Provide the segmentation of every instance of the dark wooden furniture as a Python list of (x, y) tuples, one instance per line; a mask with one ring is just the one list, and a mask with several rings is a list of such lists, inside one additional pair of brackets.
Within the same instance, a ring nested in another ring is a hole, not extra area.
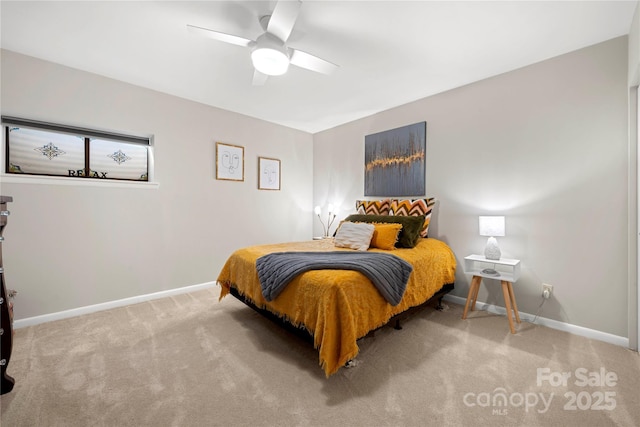
[(9, 300), (5, 284), (5, 276), (2, 261), (2, 243), (4, 239), (2, 234), (7, 223), (7, 219), (9, 212), (7, 209), (7, 203), (12, 202), (12, 197), (8, 196), (0, 196), (0, 280), (1, 284), (0, 307), (0, 315), (1, 319), (0, 332), (0, 394), (4, 394), (9, 392), (13, 389), (15, 381), (11, 376), (7, 375), (6, 371), (11, 357), (13, 336), (13, 328), (12, 324), (13, 318), (13, 314), (12, 305)]

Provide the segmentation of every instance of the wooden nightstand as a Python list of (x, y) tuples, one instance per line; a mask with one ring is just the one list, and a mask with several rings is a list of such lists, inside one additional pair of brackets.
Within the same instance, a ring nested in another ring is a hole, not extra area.
[[(506, 311), (511, 333), (515, 334), (515, 330), (511, 312), (513, 311), (517, 323), (521, 323), (513, 290), (512, 284), (516, 282), (520, 275), (520, 261), (515, 259), (502, 258), (499, 260), (489, 260), (481, 255), (471, 255), (464, 258), (464, 273), (473, 275), (463, 313), (462, 319), (466, 319), (469, 310), (474, 311), (480, 284), (483, 278), (488, 278), (498, 280), (501, 282)], [(488, 269), (493, 269), (496, 273), (486, 270)]]

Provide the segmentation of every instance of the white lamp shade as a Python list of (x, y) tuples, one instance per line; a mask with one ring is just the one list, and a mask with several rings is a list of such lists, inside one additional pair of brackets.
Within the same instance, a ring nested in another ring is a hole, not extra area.
[(505, 216), (479, 216), (479, 231), (481, 236), (496, 237), (505, 236)]

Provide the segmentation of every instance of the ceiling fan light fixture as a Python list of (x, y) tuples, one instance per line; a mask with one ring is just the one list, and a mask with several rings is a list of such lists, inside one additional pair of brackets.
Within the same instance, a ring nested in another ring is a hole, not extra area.
[(242, 37), (191, 25), (186, 25), (189, 31), (223, 42), (248, 47), (251, 51), (251, 59), (254, 67), (253, 80), (254, 85), (263, 85), (269, 76), (277, 76), (285, 74), (288, 70), (290, 64), (308, 70), (329, 75), (337, 69), (337, 65), (308, 53), (293, 48), (287, 47), (286, 43), (292, 31), (302, 4), (302, 0), (277, 0), (272, 14), (259, 17), (259, 21), (264, 33), (257, 37), (255, 41)]
[(289, 57), (282, 51), (268, 47), (260, 47), (253, 50), (251, 54), (252, 63), (257, 70), (262, 73), (267, 75), (274, 76), (282, 75), (287, 72), (289, 65)]

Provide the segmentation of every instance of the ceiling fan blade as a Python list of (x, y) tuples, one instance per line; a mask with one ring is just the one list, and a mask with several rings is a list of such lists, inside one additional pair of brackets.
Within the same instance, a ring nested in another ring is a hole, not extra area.
[(189, 32), (224, 42), (245, 47), (250, 46), (253, 41), (249, 39), (220, 32), (196, 26), (190, 25), (186, 25)]
[(284, 42), (288, 39), (295, 23), (300, 9), (301, 4), (300, 0), (291, 1), (289, 0), (279, 0), (276, 5), (269, 20), (267, 31), (268, 32), (274, 35)]
[(262, 73), (257, 70), (254, 70), (254, 72), (252, 84), (256, 86), (260, 86), (264, 85), (268, 77), (268, 75)]
[(338, 67), (337, 65), (302, 51), (294, 49), (291, 49), (290, 63), (299, 67), (328, 75), (333, 73)]

